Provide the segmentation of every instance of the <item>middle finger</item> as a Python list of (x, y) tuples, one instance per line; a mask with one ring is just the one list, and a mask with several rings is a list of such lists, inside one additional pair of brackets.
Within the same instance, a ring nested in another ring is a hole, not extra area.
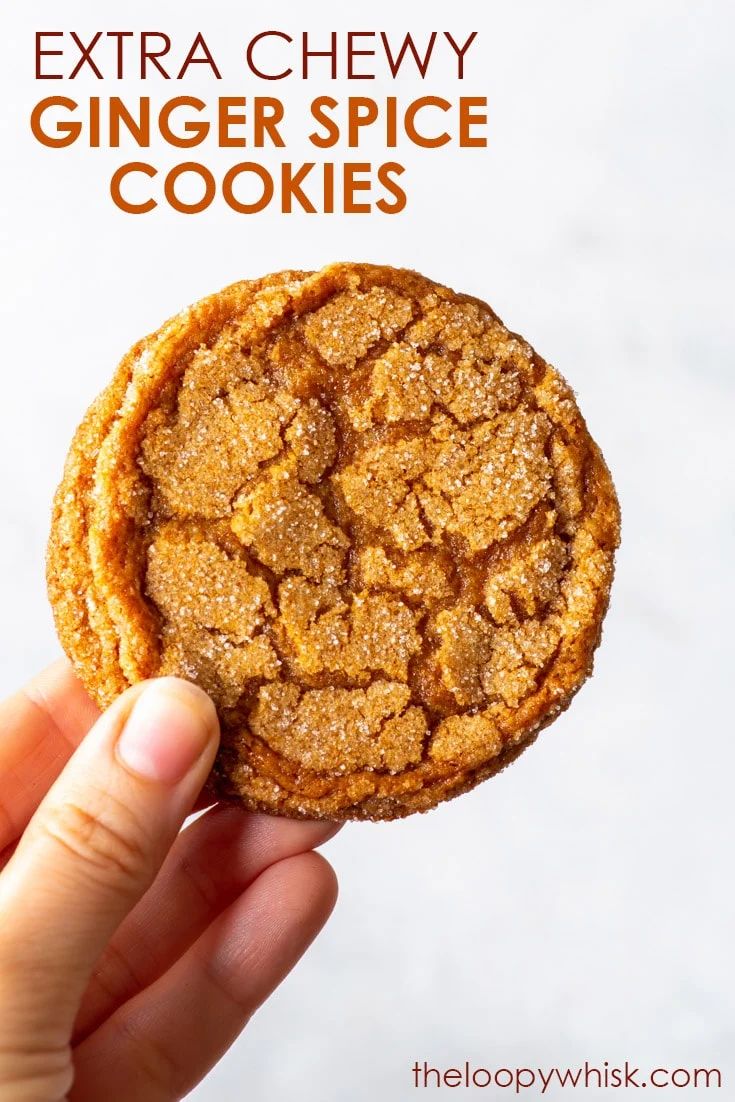
[(237, 807), (220, 805), (209, 810), (179, 835), (154, 884), (122, 923), (96, 967), (81, 1006), (75, 1026), (74, 1044), (80, 1042), (120, 1005), (156, 980), (183, 954), (209, 924), (269, 865), (317, 846), (335, 834), (340, 825), (327, 822), (306, 822), (249, 813)]

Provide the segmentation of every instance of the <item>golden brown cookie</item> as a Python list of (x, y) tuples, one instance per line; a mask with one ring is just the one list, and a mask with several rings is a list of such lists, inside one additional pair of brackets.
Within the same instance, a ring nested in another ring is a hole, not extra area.
[(78, 429), (56, 497), (48, 558), (49, 591), (61, 640), (88, 690), (103, 708), (130, 684), (158, 674), (181, 674), (206, 688), (217, 704), (224, 736), (214, 775), (218, 791), (252, 808), (294, 817), (388, 819), (428, 808), (475, 785), (507, 764), (567, 705), (590, 671), (609, 594), (619, 530), (618, 504), (608, 470), (563, 379), (481, 301), (454, 292), (412, 272), (368, 265), (335, 264), (317, 273), (286, 272), (234, 285), (182, 312), (131, 350)]

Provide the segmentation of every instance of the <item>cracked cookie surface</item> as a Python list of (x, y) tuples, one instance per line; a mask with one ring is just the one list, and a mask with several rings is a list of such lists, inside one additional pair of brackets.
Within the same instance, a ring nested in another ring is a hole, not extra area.
[(173, 673), (196, 681), (213, 696), (224, 732), (213, 778), (219, 793), (266, 812), (308, 818), (392, 818), (430, 807), (472, 786), (510, 762), (567, 704), (590, 672), (609, 595), (620, 517), (612, 481), (565, 381), (524, 342), (506, 329), (488, 306), (406, 270), (338, 263), (316, 273), (290, 271), (234, 285), (184, 311), (131, 350), (78, 429), (55, 502), (48, 558), (49, 590), (60, 638), (87, 688), (102, 707), (141, 678)]

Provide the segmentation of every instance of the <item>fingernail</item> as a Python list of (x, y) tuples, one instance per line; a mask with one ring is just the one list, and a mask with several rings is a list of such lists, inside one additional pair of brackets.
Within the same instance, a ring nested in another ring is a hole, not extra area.
[(217, 730), (217, 719), (213, 704), (203, 691), (190, 683), (176, 678), (160, 678), (146, 686), (134, 705), (119, 738), (117, 746), (118, 757), (128, 769), (147, 779), (170, 785), (178, 783), (194, 767)]

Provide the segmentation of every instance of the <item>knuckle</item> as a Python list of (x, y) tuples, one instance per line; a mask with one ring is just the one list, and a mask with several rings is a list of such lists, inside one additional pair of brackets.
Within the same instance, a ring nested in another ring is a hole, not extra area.
[(97, 964), (91, 978), (76, 1020), (72, 1042), (75, 1046), (87, 1038), (99, 1025), (109, 1013), (109, 1007), (119, 1006), (143, 990), (146, 985), (143, 976), (139, 975), (132, 962), (131, 956), (118, 946), (114, 939), (109, 942)]
[(239, 951), (236, 969), (225, 970), (212, 959), (204, 960), (202, 967), (204, 976), (222, 1007), (228, 1009), (232, 1017), (240, 1023), (241, 1029), (249, 1021), (254, 1012), (266, 997), (264, 993), (260, 999), (249, 985), (241, 992), (232, 981), (232, 972), (258, 976), (260, 961), (254, 939), (249, 939), (245, 946)]
[(86, 803), (72, 799), (53, 805), (42, 825), (55, 844), (61, 846), (90, 877), (108, 884), (112, 882), (124, 887), (136, 887), (152, 873), (152, 862), (145, 830), (129, 807), (109, 794), (102, 794)]
[(49, 1099), (67, 1098), (74, 1077), (70, 1050), (68, 1046), (42, 1047), (31, 1043), (17, 1045), (0, 1045), (0, 1098), (14, 1099), (14, 1102), (45, 1102)]
[(156, 1092), (155, 1096), (167, 1099), (181, 1098), (186, 1091), (187, 1084), (184, 1080), (180, 1055), (170, 1051), (165, 1044), (157, 1039), (154, 1031), (143, 1029), (131, 1015), (123, 1015), (117, 1024), (118, 1036), (121, 1050), (135, 1052), (136, 1078), (145, 1083), (148, 1094), (152, 1097), (152, 1091)]
[(220, 894), (214, 876), (201, 867), (193, 858), (185, 858), (182, 862), (180, 867), (181, 875), (191, 888), (198, 902), (206, 912), (213, 912), (220, 901)]

